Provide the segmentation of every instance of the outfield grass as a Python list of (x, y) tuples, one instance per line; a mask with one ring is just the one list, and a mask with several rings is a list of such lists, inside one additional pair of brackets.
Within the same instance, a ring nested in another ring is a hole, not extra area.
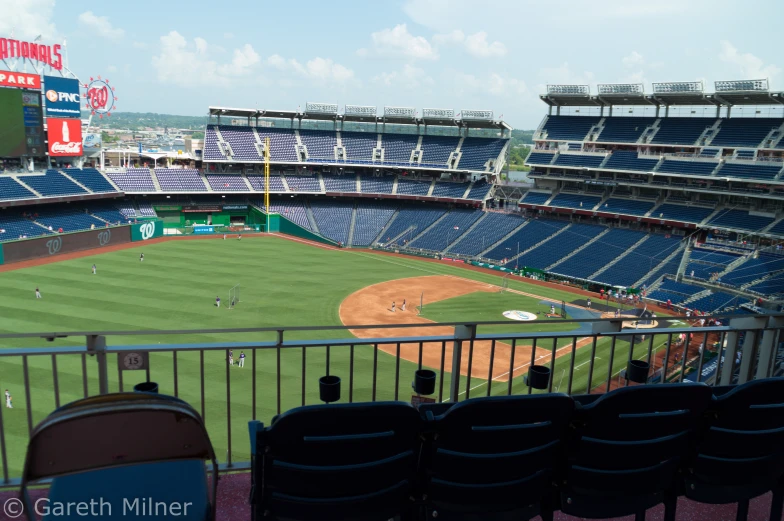
[[(171, 241), (41, 266), (0, 273), (0, 332), (120, 331), (341, 325), (337, 309), (344, 298), (365, 286), (389, 280), (433, 274), (447, 274), (498, 284), (499, 277), (450, 265), (344, 250), (326, 250), (277, 238), (251, 239), (242, 240)], [(177, 353), (178, 395), (203, 412), (220, 462), (225, 461), (230, 439), (233, 460), (248, 460), (247, 421), (253, 417), (252, 373), (253, 355), (249, 351), (245, 369), (230, 368), (231, 422), (227, 422), (227, 375), (224, 351), (206, 351), (204, 357), (205, 402), (201, 401), (199, 352)], [(11, 477), (20, 475), (28, 433), (28, 413), (34, 426), (55, 408), (53, 365), (51, 356), (28, 356), (30, 397), (25, 397), (22, 356), (4, 356), (0, 365), (0, 388), (12, 391), (14, 410), (3, 409), (2, 417)], [(277, 349), (257, 352), (256, 418), (268, 422), (276, 412), (279, 398), (282, 411), (301, 404), (302, 348), (281, 350), (281, 394), (277, 393)], [(496, 309), (526, 309), (537, 300), (509, 293), (479, 294), (488, 300), (454, 299), (426, 306), (426, 316), (438, 320), (459, 316), (458, 320), (499, 320)], [(194, 334), (109, 336), (109, 345), (239, 342), (274, 340), (274, 334)], [(57, 380), (61, 405), (83, 397), (82, 357), (64, 354), (57, 357)], [(358, 344), (355, 349), (354, 400), (371, 399), (374, 348)], [(326, 373), (326, 348), (307, 350), (305, 402), (318, 402), (317, 378)], [(394, 399), (396, 363), (393, 356), (378, 352), (377, 399)], [(158, 382), (162, 393), (174, 394), (172, 353), (151, 354), (151, 380)], [(84, 345), (83, 336), (47, 342), (41, 339), (0, 339), (0, 348)], [(330, 349), (330, 372), (344, 377), (343, 399), (348, 400), (349, 348)], [(510, 287), (559, 301), (569, 301), (575, 295), (556, 289), (510, 281)], [(416, 364), (400, 361), (399, 398), (410, 397), (410, 380)], [(226, 303), (230, 287), (241, 283), (241, 303), (233, 310), (213, 306), (217, 295)], [(286, 338), (301, 340), (350, 337), (347, 332), (301, 332), (288, 333)], [(97, 367), (94, 358), (86, 357), (88, 393), (98, 393)], [(119, 390), (116, 355), (109, 356), (110, 391)], [(124, 390), (145, 379), (144, 372), (124, 372)], [(35, 300), (34, 287), (39, 286), (44, 299)], [(501, 393), (501, 383), (494, 384), (492, 394)], [(98, 275), (91, 275), (91, 264), (97, 264)], [(482, 380), (472, 378), (471, 385), (482, 385)], [(448, 391), (449, 375), (445, 375), (444, 389)], [(143, 263), (138, 260), (141, 251), (146, 255)]]

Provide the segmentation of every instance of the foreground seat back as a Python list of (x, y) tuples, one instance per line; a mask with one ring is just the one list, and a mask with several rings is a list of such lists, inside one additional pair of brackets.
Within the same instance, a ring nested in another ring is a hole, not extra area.
[[(126, 498), (171, 498), (171, 502), (192, 503), (187, 511), (165, 509), (167, 515), (158, 518), (214, 519), (217, 484), (217, 460), (204, 424), (199, 414), (184, 401), (168, 396), (144, 393), (118, 393), (83, 399), (61, 407), (52, 413), (33, 430), (28, 447), (22, 479), (21, 493), (26, 505), (28, 519), (35, 513), (27, 492), (28, 483), (54, 477), (49, 495), (50, 502), (80, 502), (101, 497), (111, 504), (112, 511), (120, 515)], [(213, 489), (210, 501), (204, 460), (211, 460), (213, 467)]]
[(332, 521), (343, 520), (385, 521), (396, 516), (406, 516), (411, 510), (421, 445), (420, 436), (422, 422), (416, 409), (403, 402), (379, 402), (375, 403), (319, 405), (293, 409), (275, 418), (269, 427), (251, 426), (251, 436), (255, 435), (253, 485), (251, 496), (255, 518)]
[(784, 474), (784, 377), (751, 381), (739, 386), (717, 398), (708, 416), (709, 426), (705, 431), (697, 448), (697, 456), (684, 475), (685, 488), (684, 493), (688, 498), (707, 503), (719, 504), (739, 502), (739, 511), (748, 510), (748, 500), (771, 490), (774, 491), (772, 519), (781, 519), (782, 489), (782, 478)]
[(596, 401), (576, 411), (574, 436), (570, 444), (566, 477), (561, 490), (561, 508), (566, 514), (591, 518), (614, 517), (634, 514), (643, 519), (646, 508), (665, 502), (665, 519), (673, 519), (675, 513), (677, 476), (681, 465), (694, 448), (696, 436), (704, 414), (713, 399), (710, 388), (702, 384), (664, 384), (622, 388), (608, 393)]
[(428, 518), (448, 519), (470, 519), (477, 516), (482, 519), (504, 518), (511, 515), (518, 520), (529, 519), (541, 513), (544, 519), (552, 516), (554, 492), (552, 483), (556, 470), (560, 465), (564, 439), (573, 413), (574, 401), (564, 394), (478, 398), (456, 404), (444, 414), (433, 419), (426, 459), (429, 474), (425, 488), (427, 500)]

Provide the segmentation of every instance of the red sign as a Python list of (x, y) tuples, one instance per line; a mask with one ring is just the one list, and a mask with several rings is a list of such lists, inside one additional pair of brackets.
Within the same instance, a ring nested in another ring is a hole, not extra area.
[(49, 45), (28, 42), (6, 38), (0, 38), (0, 60), (5, 60), (11, 58), (17, 58), (26, 59), (42, 63), (56, 70), (62, 70), (63, 66), (62, 60), (60, 52), (61, 44)]
[(77, 157), (82, 155), (82, 143), (81, 120), (74, 119), (47, 118), (48, 129), (49, 155), (53, 157), (64, 157), (75, 156)]
[(90, 77), (90, 83), (84, 85), (85, 91), (83, 98), (87, 100), (85, 107), (91, 110), (92, 115), (98, 114), (101, 119), (104, 115), (111, 116), (111, 111), (115, 109), (118, 99), (114, 93), (114, 87), (110, 86), (109, 79), (103, 79), (99, 75), (96, 79)]
[(26, 73), (5, 71), (0, 70), (0, 86), (9, 87), (15, 87), (36, 90), (41, 90), (41, 79), (39, 75)]

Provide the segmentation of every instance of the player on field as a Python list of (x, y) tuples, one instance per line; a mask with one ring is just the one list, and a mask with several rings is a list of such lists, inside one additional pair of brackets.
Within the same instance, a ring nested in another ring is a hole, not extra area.
[(35, 290), (36, 299), (41, 299), (42, 297), (40, 291), (38, 287), (36, 287)]
[(143, 262), (144, 258), (144, 254), (142, 253), (141, 252), (140, 258), (140, 262)]
[(406, 300), (404, 299), (401, 307), (401, 311), (405, 311), (406, 309)]
[(229, 353), (229, 362), (230, 366), (233, 366), (234, 364), (233, 350), (230, 350)]
[(224, 233), (223, 236), (223, 240), (226, 240), (226, 233)]
[(392, 312), (396, 312), (396, 305), (394, 301), (392, 303), (391, 310)]
[(218, 297), (216, 297), (216, 307), (220, 308), (220, 298)]
[(586, 307), (589, 309), (591, 309), (591, 299), (589, 298), (588, 297)]
[(92, 273), (95, 274), (96, 274), (97, 269), (95, 264), (93, 264), (92, 267)]
[(9, 408), (13, 408), (12, 403), (12, 398), (10, 393), (8, 389), (5, 390), (6, 407)]
[(550, 315), (555, 315), (555, 308), (553, 304), (551, 304), (550, 311)]
[(238, 364), (239, 367), (244, 367), (245, 356), (244, 352), (241, 351)]
[(241, 240), (241, 236), (242, 238), (241, 234), (238, 234), (238, 240)]

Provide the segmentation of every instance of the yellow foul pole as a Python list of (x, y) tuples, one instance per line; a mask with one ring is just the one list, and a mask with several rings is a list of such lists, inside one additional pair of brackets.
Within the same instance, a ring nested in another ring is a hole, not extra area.
[(264, 199), (265, 209), (267, 213), (270, 213), (270, 201), (269, 197), (270, 185), (270, 138), (265, 136), (264, 159), (264, 168), (265, 188)]

